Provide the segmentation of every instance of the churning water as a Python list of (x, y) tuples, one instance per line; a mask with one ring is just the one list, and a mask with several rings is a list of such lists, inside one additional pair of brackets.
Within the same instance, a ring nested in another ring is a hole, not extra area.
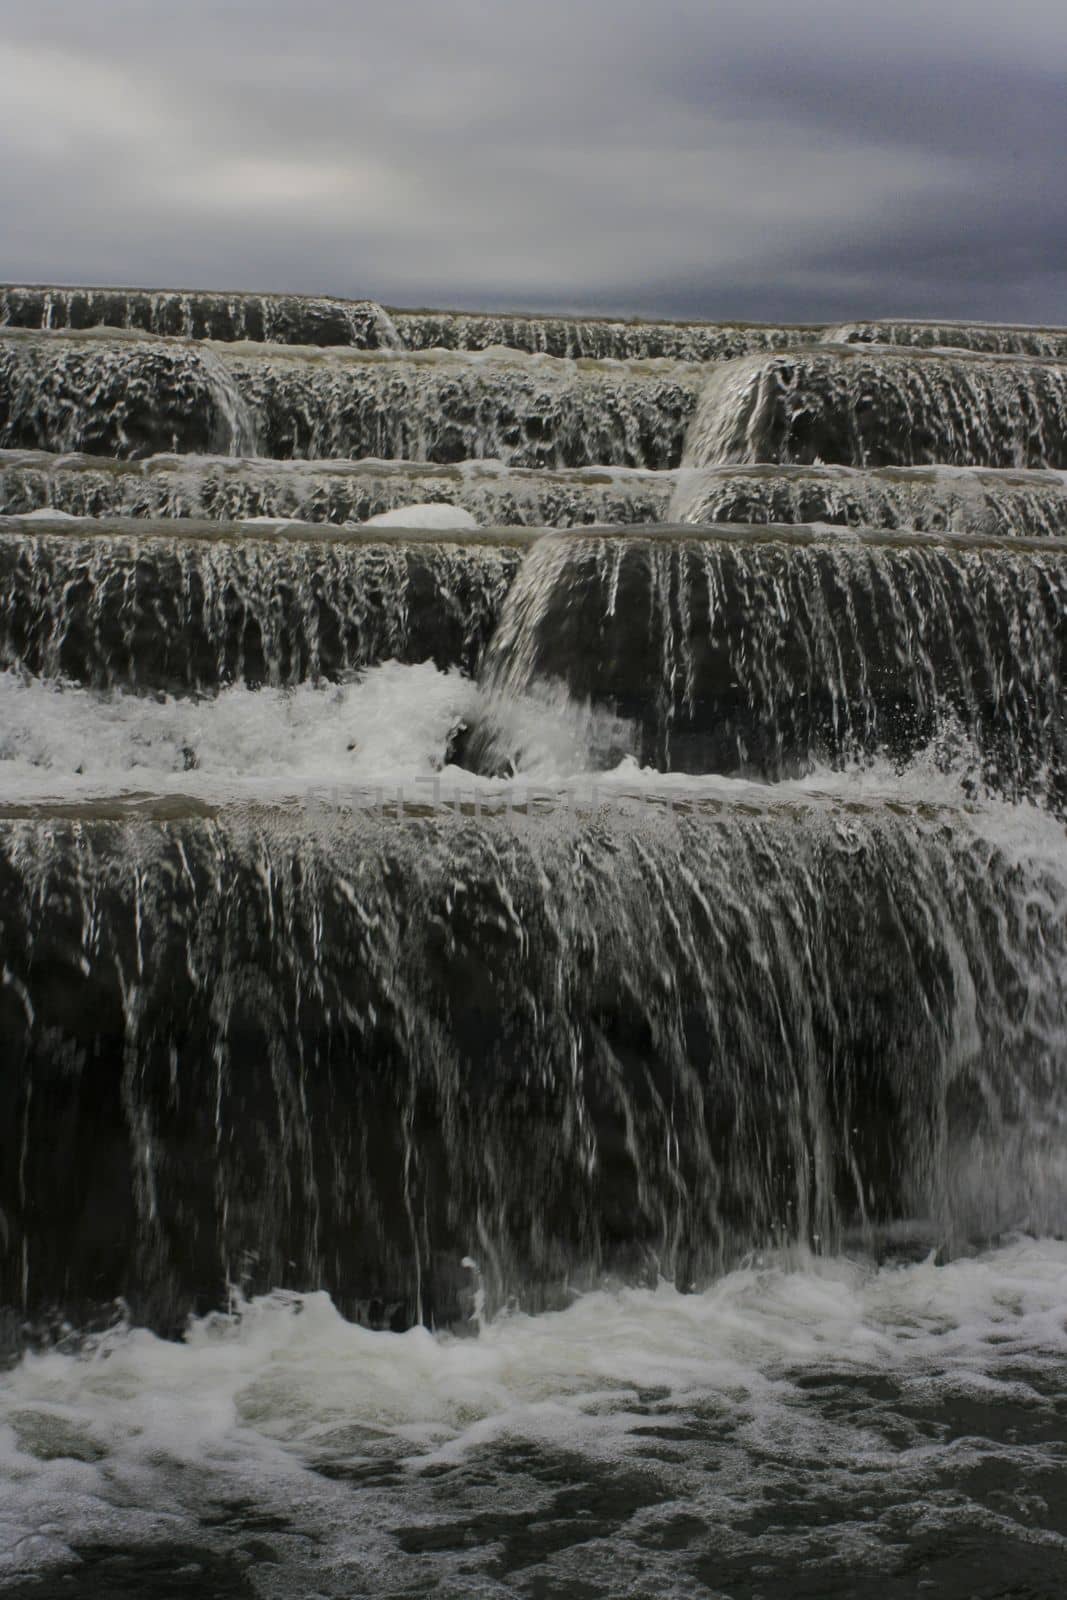
[(1067, 723), (1067, 423), (1064, 331), (885, 322), (805, 330), (454, 315), (294, 297), (11, 288), (0, 295), (0, 1192), (0, 1592), (23, 1597), (731, 1597), (1058, 1597), (1067, 1567)]
[(497, 1317), (473, 1338), (369, 1332), (342, 1320), (325, 1295), (266, 1298), (192, 1325), (182, 1345), (119, 1329), (80, 1354), (29, 1357), (4, 1382), (4, 1521), (10, 1564), (39, 1574), (33, 1593), (309, 1596), (690, 1595), (1055, 1595), (1064, 1563), (1064, 1245), (1024, 1241), (944, 1266), (927, 1261), (875, 1270), (847, 1260), (755, 1261), (694, 1295), (665, 1286), (597, 1291), (558, 1313)]

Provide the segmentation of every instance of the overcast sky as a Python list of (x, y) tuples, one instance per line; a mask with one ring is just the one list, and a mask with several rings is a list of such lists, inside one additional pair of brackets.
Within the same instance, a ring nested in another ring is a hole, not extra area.
[(416, 0), (19, 0), (0, 0), (0, 279), (290, 290), (379, 297), (388, 303), (587, 310), (686, 316), (818, 319), (893, 313), (1067, 322), (1067, 0)]

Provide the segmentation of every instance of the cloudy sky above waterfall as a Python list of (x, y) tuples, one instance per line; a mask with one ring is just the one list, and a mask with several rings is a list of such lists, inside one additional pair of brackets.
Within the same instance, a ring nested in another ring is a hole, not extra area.
[(396, 304), (550, 308), (696, 316), (818, 319), (884, 312), (1067, 321), (1067, 5), (1057, 0), (640, 0), (166, 0), (0, 0), (0, 279), (366, 293)]

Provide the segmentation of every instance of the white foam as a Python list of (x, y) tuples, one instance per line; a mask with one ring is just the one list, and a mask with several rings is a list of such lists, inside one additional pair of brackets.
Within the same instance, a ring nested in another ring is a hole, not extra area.
[(70, 513), (48, 507), (43, 507), (27, 512), (23, 512), (19, 514), (21, 521), (78, 522), (85, 520)]
[[(633, 740), (630, 726), (602, 710), (571, 700), (562, 684), (543, 684), (535, 695), (518, 697), (485, 690), (459, 673), (390, 661), (366, 670), (354, 682), (253, 690), (237, 684), (205, 698), (106, 693), (0, 671), (0, 804), (74, 803), (133, 794), (180, 795), (213, 804), (297, 801), (325, 790), (354, 799), (386, 793), (420, 805), (502, 797), (595, 805), (718, 803), (760, 807), (830, 808), (903, 806), (914, 810), (969, 815), (973, 826), (1022, 858), (1038, 857), (1060, 867), (1064, 860), (1063, 826), (1039, 807), (976, 797), (968, 751), (926, 750), (903, 769), (881, 759), (839, 772), (826, 768), (772, 784), (717, 774), (664, 773), (640, 766), (626, 750)], [(461, 728), (485, 720), (497, 731), (496, 749), (511, 757), (504, 777), (492, 779), (448, 763), (452, 738)]]
[[(575, 1485), (589, 1472), (639, 1471), (652, 1489), (652, 1514), (697, 1516), (714, 1524), (723, 1550), (738, 1501), (749, 1507), (787, 1483), (793, 1502), (840, 1497), (839, 1525), (820, 1535), (845, 1554), (889, 1534), (873, 1517), (872, 1502), (932, 1495), (988, 1447), (914, 1422), (965, 1403), (994, 1427), (998, 1404), (1040, 1418), (1052, 1375), (1067, 1358), (1067, 1243), (1020, 1241), (975, 1259), (876, 1269), (847, 1259), (809, 1261), (799, 1271), (772, 1259), (731, 1273), (702, 1294), (682, 1295), (670, 1287), (593, 1292), (556, 1314), (503, 1316), (474, 1337), (373, 1333), (343, 1321), (323, 1294), (276, 1295), (191, 1325), (183, 1344), (166, 1343), (143, 1331), (115, 1331), (82, 1355), (30, 1355), (0, 1379), (0, 1520), (6, 1541), (0, 1574), (40, 1570), (87, 1542), (211, 1541), (202, 1523), (219, 1505), (253, 1501), (257, 1514), (278, 1517), (276, 1594), (314, 1570), (327, 1586), (300, 1593), (401, 1594), (414, 1575), (389, 1529), (466, 1518), (475, 1526), (511, 1507), (528, 1518), (546, 1498), (545, 1480), (523, 1473), (523, 1449), (566, 1460)], [(1059, 1445), (1038, 1443), (997, 1445), (1010, 1477), (1013, 1448), (1024, 1471), (1054, 1473)], [(395, 1464), (385, 1479), (354, 1486), (334, 1481), (340, 1469), (357, 1477), (378, 1462)], [(763, 1557), (789, 1549), (785, 1532), (773, 1527), (758, 1536)], [(448, 1556), (432, 1545), (416, 1569), (448, 1574)], [(834, 1382), (847, 1387), (849, 1405), (825, 1406), (822, 1397)], [(945, 1517), (974, 1515), (966, 1496), (944, 1502)], [(866, 1506), (867, 1524), (850, 1515), (850, 1505)]]
[(451, 504), (425, 502), (413, 504), (380, 513), (367, 519), (363, 525), (438, 530), (457, 530), (470, 531), (478, 528), (479, 524), (472, 514), (461, 507)]
[[(424, 803), (431, 795), (424, 782), (437, 775), (450, 796), (458, 789), (489, 795), (502, 784), (446, 764), (450, 740), (460, 726), (478, 717), (492, 716), (514, 758), (513, 774), (544, 786), (613, 778), (593, 771), (606, 747), (628, 741), (626, 726), (606, 714), (571, 701), (558, 685), (525, 700), (490, 695), (457, 672), (441, 672), (430, 662), (408, 665), (391, 661), (367, 670), (353, 683), (254, 690), (237, 684), (208, 699), (102, 692), (0, 672), (0, 801), (83, 799), (134, 792), (179, 793), (214, 802), (254, 798), (266, 801), (299, 796), (324, 785), (407, 787), (407, 798)], [(657, 786), (660, 774), (641, 774), (632, 760), (619, 767), (615, 787)]]
[(290, 690), (227, 688), (216, 697), (200, 699), (98, 693), (81, 688), (0, 673), (0, 799), (20, 801), (60, 797), (76, 799), (137, 792), (180, 793), (218, 802), (253, 797), (268, 800), (301, 794), (316, 784), (406, 783), (440, 769), (450, 734), (469, 711), (476, 692), (469, 679), (438, 671), (431, 662), (409, 667), (389, 662), (367, 672), (359, 681), (339, 686), (302, 684)]

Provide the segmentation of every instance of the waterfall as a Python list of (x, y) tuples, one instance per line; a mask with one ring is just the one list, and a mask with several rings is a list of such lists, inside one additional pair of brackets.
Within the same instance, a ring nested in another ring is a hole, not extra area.
[(621, 468), (534, 469), (508, 467), (497, 461), (470, 461), (448, 465), (370, 460), (306, 462), (163, 455), (130, 461), (32, 451), (0, 451), (0, 516), (50, 510), (77, 516), (214, 518), (224, 521), (268, 517), (340, 524), (359, 521), (418, 502), (461, 506), (483, 527), (518, 526), (543, 527), (663, 521), (676, 484), (674, 473)]
[(685, 464), (693, 466), (738, 463), (835, 463), (870, 467), (934, 463), (1001, 468), (1067, 467), (1067, 368), (1055, 363), (1021, 357), (920, 350), (857, 344), (746, 358), (717, 367), (709, 377), (686, 443)]
[(0, 329), (0, 447), (76, 451), (130, 458), (166, 449), (182, 453), (265, 454), (278, 458), (381, 457), (448, 463), (485, 456), (518, 466), (571, 467), (590, 465), (668, 468), (677, 465), (702, 379), (699, 366), (654, 360), (630, 368), (618, 363), (573, 362), (506, 352), (480, 354), (321, 350), (240, 343), (204, 346), (140, 336), (5, 333)]
[(186, 338), (329, 347), (483, 350), (496, 346), (566, 358), (641, 360), (659, 357), (698, 362), (720, 361), (756, 351), (811, 344), (824, 334), (821, 326), (667, 322), (557, 316), (389, 310), (371, 301), (283, 295), (14, 286), (0, 286), (0, 326), (33, 330), (115, 328)]
[(0, 1590), (23, 1596), (620, 1596), (1060, 1593), (1067, 1297), (1067, 348), (1063, 331), (892, 322), (804, 328), (392, 311), (371, 302), (254, 295), (13, 288), (0, 293)]
[(458, 543), (379, 534), (324, 540), (299, 525), (275, 532), (216, 524), (132, 523), (101, 527), (94, 521), (48, 524), (0, 519), (0, 667), (100, 687), (126, 686), (157, 691), (215, 690), (224, 683), (278, 686), (323, 678), (337, 680), (360, 668), (388, 658), (475, 670), (521, 556), (515, 538)]
[[(1061, 707), (1067, 566), (1067, 545), (1058, 540), (980, 540), (964, 536), (862, 533), (847, 537), (817, 528), (663, 529), (546, 536), (532, 549), (509, 593), (485, 660), (485, 681), (499, 692), (523, 696), (552, 681), (638, 725), (640, 761), (666, 771), (752, 773), (771, 778), (803, 771), (818, 761), (849, 762), (883, 751), (902, 761), (956, 730), (974, 743), (983, 780), (1011, 793), (1050, 792), (1062, 798), (1067, 752)], [(490, 771), (507, 760), (491, 718), (472, 739), (471, 760)]]
[(1063, 329), (1020, 326), (896, 320), (848, 323), (828, 328), (822, 336), (823, 341), (833, 343), (868, 343), (925, 348), (956, 348), (995, 354), (1034, 356), (1062, 360), (1067, 356), (1067, 333)]
[(101, 289), (0, 286), (0, 326), (37, 330), (82, 330), (104, 327), (201, 340), (249, 340), (273, 343), (322, 346), (345, 345), (370, 349), (395, 347), (397, 336), (387, 312), (373, 302), (279, 295)]
[(133, 457), (171, 450), (237, 455), (257, 453), (257, 425), (229, 370), (207, 347), (131, 334), (36, 335), (0, 331), (0, 446), (86, 452), (106, 456)]
[(610, 363), (581, 363), (501, 352), (469, 355), (428, 352), (405, 358), (331, 354), (309, 358), (282, 353), (251, 356), (235, 347), (231, 358), (235, 379), (250, 404), (263, 416), (268, 453), (283, 457), (377, 456), (443, 463), (482, 457), (498, 458), (512, 465), (559, 468), (596, 464), (660, 469), (677, 465), (699, 386), (698, 369), (670, 362), (650, 362), (635, 370)]
[[(766, 326), (390, 311), (368, 301), (113, 290), (9, 289), (0, 293), (0, 1018), (6, 1050), (0, 1125), (0, 1335), (13, 1348), (127, 1317), (169, 1335), (238, 1294), (326, 1291), (344, 1313), (376, 1327), (447, 1326), (565, 1305), (575, 1289), (666, 1282), (698, 1291), (757, 1252), (955, 1255), (1014, 1227), (1063, 1230), (1067, 743), (1063, 714), (1067, 585), (1067, 377), (1052, 330), (955, 329), (973, 348), (944, 349), (941, 325)], [(478, 526), (406, 528), (359, 523), (425, 505), (455, 507)]]
[(952, 531), (996, 537), (1067, 537), (1067, 474), (951, 468), (887, 468), (867, 470), (847, 467), (760, 465), (683, 470), (678, 476), (666, 520), (699, 525), (715, 523), (826, 523), (851, 527)]
[(401, 343), (408, 349), (480, 350), (500, 346), (564, 358), (584, 358), (634, 361), (660, 357), (693, 362), (723, 361), (756, 351), (791, 348), (816, 342), (823, 330), (814, 326), (775, 326), (752, 324), (646, 322), (573, 317), (490, 316), (468, 313), (394, 311), (392, 315)]
[(325, 1285), (347, 1313), (379, 1325), (454, 1321), (471, 1302), (462, 1257), (476, 1243), (487, 1305), (543, 1305), (605, 1272), (698, 1286), (749, 1249), (799, 1237), (831, 1249), (850, 1229), (871, 1236), (899, 1223), (975, 1239), (1025, 1215), (1037, 1226), (1067, 1226), (1061, 1190), (1042, 1191), (1041, 1157), (1065, 1112), (1062, 1061), (1067, 881), (1059, 868), (1020, 865), (981, 818), (773, 796), (686, 817), (395, 819), (128, 822), (30, 820), (0, 824), (1, 958), (5, 1045), (0, 1202), (8, 1225), (2, 1298), (32, 1322), (61, 1304), (91, 1322), (103, 1296), (122, 1293), (136, 1318), (168, 1332), (234, 1281), (255, 1289)]

